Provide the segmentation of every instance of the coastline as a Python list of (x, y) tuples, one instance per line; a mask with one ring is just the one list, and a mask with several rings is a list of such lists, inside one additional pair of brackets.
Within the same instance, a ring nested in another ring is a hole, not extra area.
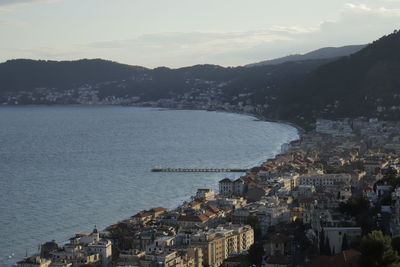
[(77, 107), (125, 107), (148, 108), (151, 108), (163, 110), (194, 110), (201, 111), (218, 112), (232, 114), (237, 114), (252, 117), (258, 120), (266, 122), (272, 122), (289, 125), (297, 129), (300, 138), (302, 134), (306, 133), (306, 130), (300, 126), (292, 122), (287, 121), (283, 120), (271, 119), (257, 113), (253, 113), (237, 111), (227, 110), (222, 110), (214, 109), (216, 110), (205, 109), (191, 108), (193, 109), (187, 108), (166, 107), (158, 106), (150, 106), (143, 104), (131, 105), (124, 105), (102, 104), (30, 104), (24, 105), (26, 104), (10, 105), (0, 105), (0, 107), (39, 107), (43, 106), (50, 107), (55, 106), (64, 107), (68, 106)]
[[(188, 110), (205, 111), (218, 112), (229, 113), (239, 115), (241, 115), (254, 118), (260, 121), (271, 122), (279, 123), (288, 125), (294, 127), (289, 123), (269, 120), (263, 117), (256, 114), (247, 113), (239, 112), (221, 111), (217, 110), (192, 109), (174, 109), (159, 107), (147, 107), (143, 106), (142, 108), (150, 108), (164, 110)], [(45, 106), (57, 106), (64, 107), (68, 106), (81, 107), (100, 107), (109, 106), (114, 107), (112, 106), (129, 107), (133, 107), (137, 108), (141, 106), (132, 106), (110, 105), (28, 105), (31, 106), (38, 106), (36, 107)], [(262, 159), (262, 163), (269, 159), (274, 158), (275, 158), (275, 156), (279, 154), (279, 152), (274, 154), (274, 156), (270, 158), (266, 158)], [(295, 127), (297, 130), (298, 135), (300, 136), (299, 128)], [(11, 264), (15, 263), (18, 260), (13, 260)], [(250, 168), (258, 167), (259, 163), (255, 166), (254, 166)], [(180, 205), (183, 203), (176, 203), (176, 205)], [(104, 230), (108, 228), (110, 226), (106, 226)], [(221, 180), (223, 178), (222, 174), (221, 176)], [(127, 219), (122, 219), (122, 221), (123, 221)]]
[[(289, 125), (290, 126), (296, 129), (300, 138), (301, 138), (302, 135), (306, 133), (306, 130), (300, 126), (292, 122), (267, 118), (261, 114), (244, 112), (237, 111), (221, 110), (198, 109), (177, 108), (163, 107), (159, 106), (155, 107), (151, 107), (143, 105), (133, 105), (133, 107), (152, 108), (156, 108), (162, 110), (196, 110), (200, 111), (217, 112), (232, 114), (244, 115), (245, 116), (252, 117), (260, 121), (267, 122), (271, 122)], [(122, 106), (125, 107), (131, 107), (129, 106)]]

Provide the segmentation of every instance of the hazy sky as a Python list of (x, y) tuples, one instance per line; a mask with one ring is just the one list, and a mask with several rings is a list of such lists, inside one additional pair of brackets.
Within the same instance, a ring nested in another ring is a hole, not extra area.
[(162, 66), (177, 67), (206, 63), (235, 66), (296, 53), (302, 53), (325, 46), (337, 46), (368, 43), (400, 27), (400, 0), (361, 0), (356, 2), (352, 0), (0, 0), (0, 62), (15, 58), (49, 59), (54, 60), (70, 60), (82, 58), (102, 58), (135, 65), (142, 65), (148, 67)]

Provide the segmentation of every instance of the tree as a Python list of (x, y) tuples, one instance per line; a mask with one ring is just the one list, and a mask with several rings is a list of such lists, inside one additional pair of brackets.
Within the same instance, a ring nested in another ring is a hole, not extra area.
[(259, 219), (257, 216), (251, 215), (247, 217), (247, 222), (245, 223), (249, 225), (253, 228), (254, 232), (254, 236), (256, 241), (258, 241), (262, 239), (262, 235), (261, 228), (260, 224)]
[(347, 236), (345, 232), (342, 240), (342, 251), (345, 250), (347, 250), (349, 248), (348, 243)]
[(390, 237), (386, 236), (380, 231), (373, 231), (367, 235), (363, 237), (360, 246), (360, 250), (361, 254), (360, 261), (361, 266), (378, 267), (383, 267), (396, 266), (400, 261), (400, 259), (397, 253), (392, 246)]
[(326, 237), (325, 242), (325, 248), (324, 255), (328, 255), (329, 256), (331, 255), (332, 251), (330, 247), (330, 242), (328, 237)]
[(341, 212), (352, 216), (356, 216), (364, 212), (368, 211), (370, 207), (369, 202), (367, 199), (360, 197), (352, 197), (346, 202), (341, 202), (339, 205), (339, 209)]
[(325, 235), (323, 228), (319, 234), (319, 246), (320, 254), (323, 255), (324, 255), (325, 251), (326, 251), (325, 244), (325, 239), (324, 235)]
[(385, 168), (387, 169), (382, 170), (382, 175), (383, 173), (384, 178), (391, 179), (395, 179), (397, 177), (398, 173), (396, 169), (390, 166), (391, 167)]
[(339, 204), (339, 211), (343, 213), (351, 216), (356, 218), (357, 224), (361, 226), (363, 234), (366, 234), (373, 230), (375, 225), (373, 218), (374, 211), (371, 208), (368, 200), (362, 197), (351, 197), (347, 202), (343, 202)]
[(257, 266), (261, 266), (262, 260), (262, 258), (264, 254), (264, 249), (262, 244), (257, 242), (258, 243), (254, 243), (249, 249), (248, 254), (248, 260), (253, 264)]
[(394, 250), (400, 255), (400, 236), (396, 236), (392, 238), (391, 244)]

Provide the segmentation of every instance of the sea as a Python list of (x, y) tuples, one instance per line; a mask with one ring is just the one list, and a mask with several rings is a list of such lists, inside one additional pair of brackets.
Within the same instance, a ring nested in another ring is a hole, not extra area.
[(249, 168), (257, 165), (281, 152), (282, 145), (298, 138), (297, 129), (286, 124), (260, 121), (250, 116), (219, 112), (111, 106), (2, 106), (0, 113), (0, 266), (9, 266), (27, 255), (37, 254), (40, 244), (52, 240), (63, 243), (78, 232), (91, 230), (96, 226), (101, 229), (133, 215), (139, 211), (157, 206), (174, 208), (194, 195), (198, 188), (210, 188), (218, 192), (218, 181), (225, 177), (236, 178), (243, 174), (227, 173), (167, 173), (151, 172), (152, 167), (215, 168)]

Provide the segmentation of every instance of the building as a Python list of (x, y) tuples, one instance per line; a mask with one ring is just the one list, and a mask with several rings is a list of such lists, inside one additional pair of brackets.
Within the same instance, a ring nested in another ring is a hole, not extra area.
[(228, 257), (230, 258), (225, 259), (221, 266), (222, 267), (249, 267), (250, 265), (249, 258), (248, 260), (248, 255), (238, 254), (239, 255), (235, 255)]
[(147, 212), (150, 213), (152, 215), (152, 219), (155, 219), (156, 218), (165, 212), (167, 212), (167, 209), (162, 207), (156, 207), (151, 209)]
[(94, 265), (100, 267), (107, 267), (111, 266), (112, 256), (112, 244), (110, 240), (104, 239), (100, 239), (100, 235), (96, 228), (90, 233), (78, 233), (74, 238), (70, 239), (70, 243), (66, 244), (61, 248), (48, 252), (50, 258), (52, 262), (51, 266), (58, 267), (66, 267), (70, 264), (74, 267), (86, 264)]
[(254, 242), (254, 234), (253, 229), (249, 226), (228, 225), (226, 226), (221, 226), (206, 232), (202, 232), (192, 235), (191, 240), (191, 246), (202, 248), (203, 260), (203, 266), (217, 267), (221, 265), (225, 259), (226, 259), (231, 255), (243, 251), (248, 250)]
[(339, 174), (322, 174), (310, 175), (300, 176), (300, 180), (299, 184), (302, 185), (312, 185), (316, 187), (327, 187), (337, 185), (346, 185), (350, 186), (351, 184), (351, 174), (341, 173)]
[(323, 228), (324, 238), (325, 240), (329, 239), (329, 244), (331, 249), (334, 254), (338, 253), (342, 251), (343, 243), (344, 241), (348, 243), (347, 245), (351, 244), (351, 243), (360, 239), (361, 237), (362, 232), (360, 227), (325, 227)]
[(247, 190), (246, 194), (246, 198), (248, 202), (255, 202), (260, 200), (267, 195), (271, 190), (271, 188), (267, 187), (255, 186), (253, 186)]
[(162, 267), (181, 267), (182, 265), (182, 259), (179, 255), (177, 251), (173, 250), (168, 250), (158, 253), (147, 253), (144, 257), (144, 259), (140, 260), (140, 267), (153, 267), (157, 266)]
[(354, 136), (354, 133), (349, 120), (335, 120), (335, 121), (323, 119), (317, 119), (316, 123), (316, 127), (315, 131), (318, 133), (327, 134), (337, 136), (348, 136), (346, 137)]
[(112, 257), (112, 244), (110, 240), (108, 240), (102, 239), (104, 240), (99, 240), (88, 245), (88, 248), (91, 253), (96, 254), (100, 254), (101, 258), (101, 267), (108, 267), (111, 265)]
[(213, 190), (209, 189), (198, 189), (196, 195), (195, 194), (195, 199), (197, 200), (204, 201), (202, 200), (209, 201), (215, 199), (215, 194)]
[(53, 241), (47, 242), (41, 245), (40, 253), (40, 257), (45, 258), (50, 258), (50, 252), (53, 251), (57, 250), (59, 248), (57, 242), (56, 244), (55, 240), (51, 240)]
[(209, 219), (209, 217), (208, 217), (203, 214), (198, 214), (200, 215), (180, 215), (178, 219), (177, 220), (177, 225), (181, 226), (182, 227), (192, 227), (196, 225), (200, 226), (204, 226), (207, 222)]
[(392, 203), (391, 207), (392, 213), (390, 226), (392, 235), (395, 236), (400, 234), (400, 188), (396, 188), (396, 189), (392, 194)]
[(143, 212), (140, 212), (131, 217), (131, 222), (137, 224), (145, 224), (153, 219), (153, 214), (149, 212), (145, 211), (141, 211)]
[(38, 256), (34, 256), (26, 258), (22, 261), (17, 262), (17, 267), (48, 267), (51, 263), (52, 261), (49, 259), (42, 258)]
[(244, 180), (245, 179), (239, 178), (233, 181), (228, 178), (222, 179), (224, 180), (219, 181), (219, 191), (221, 196), (226, 197), (243, 197), (246, 191), (246, 184)]
[(264, 244), (264, 248), (265, 254), (267, 257), (272, 256), (286, 255), (289, 249), (289, 244), (290, 240), (288, 236), (284, 234), (280, 233), (276, 233), (274, 234), (273, 234), (268, 238)]
[(280, 223), (287, 223), (289, 222), (291, 217), (291, 213), (287, 206), (285, 205), (280, 205), (270, 204), (260, 208), (258, 212), (256, 214), (259, 219), (260, 225), (261, 230), (263, 235), (265, 235), (270, 227), (276, 225)]
[(311, 198), (315, 192), (315, 186), (313, 185), (298, 185), (295, 190), (292, 191), (292, 194), (295, 199), (298, 199)]

